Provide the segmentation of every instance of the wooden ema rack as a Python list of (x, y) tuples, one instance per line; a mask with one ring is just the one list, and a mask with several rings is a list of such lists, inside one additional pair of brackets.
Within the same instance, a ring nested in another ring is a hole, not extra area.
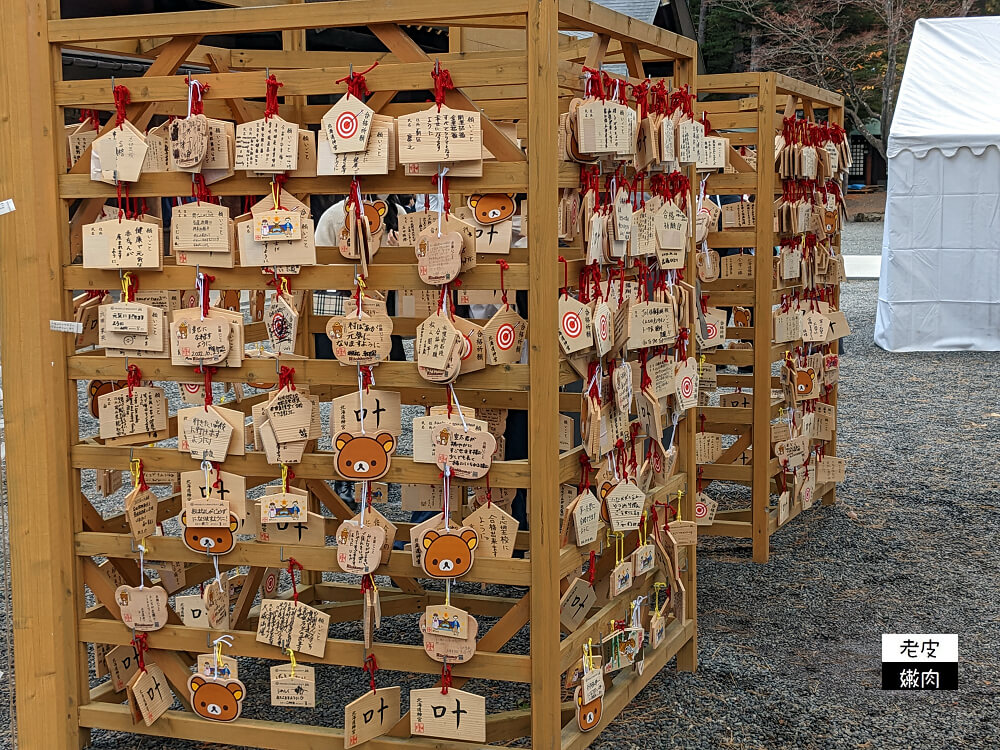
[[(752, 404), (725, 407), (702, 405), (699, 410), (699, 429), (737, 437), (715, 462), (698, 465), (703, 489), (715, 482), (730, 482), (749, 486), (751, 493), (750, 507), (718, 511), (712, 524), (700, 527), (700, 534), (751, 539), (754, 562), (768, 562), (770, 537), (779, 527), (776, 497), (780, 465), (770, 446), (767, 461), (756, 460), (754, 435), (767, 435), (769, 447), (771, 423), (778, 418), (783, 405), (778, 377), (772, 377), (772, 365), (802, 341), (773, 344), (773, 306), (800, 286), (782, 281), (775, 271), (775, 252), (782, 236), (775, 230), (770, 210), (763, 222), (758, 211), (756, 225), (708, 233), (708, 248), (745, 248), (755, 250), (754, 280), (721, 279), (701, 284), (708, 306), (745, 306), (753, 311), (751, 328), (726, 327), (727, 341), (749, 342), (752, 348), (738, 349), (719, 348), (707, 353), (707, 361), (718, 366), (752, 367), (752, 374), (718, 373), (718, 388), (729, 393), (741, 390)], [(781, 181), (775, 170), (768, 167), (774, 163), (774, 135), (781, 131), (783, 118), (799, 112), (809, 121), (815, 121), (815, 110), (825, 111), (828, 122), (843, 126), (843, 97), (777, 73), (764, 72), (699, 76), (699, 113), (705, 113), (714, 129), (727, 136), (733, 148), (732, 165), (736, 172), (710, 175), (706, 187), (707, 195), (752, 195), (759, 202), (781, 194)], [(825, 506), (835, 502), (836, 485), (830, 483), (816, 489)], [(738, 157), (741, 146), (755, 150), (757, 168)], [(827, 455), (836, 455), (836, 432), (827, 446)], [(787, 523), (801, 512), (801, 505), (794, 506), (783, 523)], [(769, 393), (769, 399), (752, 398), (758, 393)], [(829, 399), (836, 405), (836, 386)], [(833, 245), (839, 246), (839, 224)], [(839, 305), (839, 286), (835, 295)]]
[[(81, 230), (115, 194), (114, 186), (90, 180), (85, 157), (66, 173), (63, 135), (64, 108), (113, 109), (108, 80), (62, 81), (60, 51), (80, 49), (152, 59), (144, 78), (125, 80), (132, 93), (127, 117), (142, 130), (155, 115), (186, 114), (188, 88), (176, 70), (184, 63), (206, 67), (205, 114), (239, 122), (261, 117), (264, 68), (282, 80), (282, 117), (305, 126), (318, 123), (329, 105), (308, 105), (307, 96), (345, 91), (336, 80), (379, 59), (382, 64), (367, 76), (372, 108), (395, 117), (427, 106), (394, 102), (396, 92), (430, 90), (430, 60), (399, 24), (479, 29), (521, 29), (527, 48), (517, 51), (440, 55), (458, 87), (447, 99), (458, 108), (480, 107), (488, 118), (514, 120), (529, 154), (484, 119), (484, 144), (497, 158), (485, 164), (482, 178), (453, 178), (452, 195), (497, 191), (527, 194), (530, 246), (510, 254), (506, 288), (529, 293), (531, 364), (496, 367), (461, 377), (455, 388), (463, 405), (529, 410), (529, 459), (494, 463), (490, 476), (493, 487), (530, 488), (530, 532), (518, 533), (517, 547), (529, 553), (528, 559), (477, 559), (465, 580), (525, 587), (522, 598), (461, 597), (471, 614), (500, 618), (480, 636), (476, 657), (453, 668), (454, 686), (474, 677), (530, 684), (531, 709), (487, 716), (486, 737), (491, 744), (530, 736), (535, 748), (586, 748), (671, 657), (682, 670), (696, 668), (695, 551), (690, 547), (686, 563), (687, 611), (685, 621), (671, 620), (664, 644), (646, 659), (643, 675), (626, 668), (608, 685), (598, 731), (582, 734), (561, 692), (562, 676), (587, 641), (627, 612), (627, 594), (596, 610), (575, 633), (560, 633), (560, 588), (586, 565), (589, 549), (560, 545), (559, 484), (577, 482), (581, 447), (559, 453), (559, 412), (579, 411), (579, 395), (558, 392), (579, 379), (559, 356), (556, 303), (564, 272), (556, 256), (567, 255), (572, 279), (583, 264), (580, 246), (557, 249), (556, 191), (579, 186), (579, 166), (557, 160), (556, 122), (582, 86), (581, 65), (559, 54), (558, 30), (598, 32), (581, 57), (595, 65), (605, 56), (626, 60), (632, 80), (643, 77), (643, 59), (674, 60), (674, 84), (695, 86), (695, 43), (582, 0), (493, 4), (480, 1), (383, 3), (359, 0), (61, 20), (54, 0), (3, 6), (2, 196), (14, 198), (17, 211), (0, 218), (5, 406), (18, 690), (18, 735), (21, 747), (74, 750), (87, 744), (91, 728), (266, 748), (338, 746), (343, 729), (242, 718), (231, 724), (207, 722), (186, 710), (170, 710), (150, 727), (133, 723), (128, 708), (106, 682), (88, 686), (88, 644), (129, 644), (133, 634), (118, 618), (114, 577), (139, 585), (138, 554), (122, 514), (103, 519), (81, 491), (81, 471), (95, 467), (126, 471), (134, 455), (150, 471), (191, 471), (198, 463), (171, 447), (109, 447), (78, 431), (77, 382), (123, 378), (124, 362), (97, 351), (75, 351), (72, 336), (50, 330), (50, 321), (71, 321), (73, 292), (118, 287), (120, 274), (80, 266)], [(255, 641), (252, 605), (264, 571), (293, 556), (305, 569), (299, 597), (330, 614), (333, 623), (358, 620), (358, 586), (322, 582), (321, 573), (337, 569), (333, 547), (283, 546), (241, 540), (221, 566), (248, 569), (244, 592), (234, 606), (231, 657), (282, 659), (276, 648)], [(219, 632), (189, 628), (171, 611), (168, 626), (150, 633), (148, 658), (160, 666), (184, 706), (192, 661)], [(417, 612), (442, 594), (424, 588), (407, 552), (395, 551), (380, 571), (396, 584), (383, 590), (385, 616)], [(294, 469), (314, 508), (326, 507), (328, 535), (351, 512), (323, 480), (334, 479), (330, 454), (314, 450)], [(390, 53), (315, 52), (304, 49), (306, 28), (369, 26)], [(378, 366), (379, 384), (400, 390), (403, 404), (444, 405), (448, 392), (419, 378), (414, 362), (384, 362)], [(332, 360), (293, 360), (296, 381), (325, 399), (356, 390), (355, 372)], [(412, 255), (406, 248), (383, 250), (367, 279), (371, 289), (421, 289)], [(327, 246), (318, 250), (320, 266), (306, 267), (293, 279), (296, 289), (351, 289), (355, 268)], [(146, 559), (185, 563), (188, 586), (213, 577), (212, 565), (173, 536), (148, 538)], [(419, 646), (379, 643), (376, 631), (374, 652), (380, 669), (434, 675), (442, 670)], [(201, 44), (202, 37), (281, 30), (284, 50), (228, 50)], [(183, 173), (146, 174), (131, 186), (132, 198), (190, 195), (191, 179)], [(372, 750), (479, 746), (411, 736), (406, 715), (390, 734), (366, 743)], [(195, 269), (171, 264), (169, 257), (161, 271), (138, 271), (139, 289), (190, 289)], [(227, 459), (223, 469), (246, 476), (248, 488), (277, 479), (278, 469), (257, 452)], [(396, 173), (364, 178), (365, 193), (430, 193), (429, 180)], [(333, 636), (321, 658), (301, 656), (302, 662), (361, 667), (362, 643)], [(350, 177), (291, 178), (284, 187), (295, 195), (348, 193)], [(264, 289), (260, 268), (215, 269), (214, 290)], [(217, 382), (273, 381), (274, 360), (246, 360), (239, 368), (219, 368)], [(386, 481), (438, 484), (438, 468), (397, 456)], [(676, 495), (693, 473), (693, 418), (682, 421), (680, 470), (662, 491)], [(148, 381), (191, 381), (191, 369), (157, 359), (132, 358)], [(270, 180), (238, 174), (211, 186), (214, 195), (264, 195)], [(498, 289), (499, 269), (490, 258), (462, 276), (464, 289)], [(530, 653), (499, 653), (523, 625), (530, 625)], [(176, 493), (159, 501), (158, 519), (174, 517), (181, 507)], [(246, 326), (246, 342), (266, 339), (262, 324)], [(395, 332), (412, 335), (416, 321), (399, 317)], [(313, 319), (300, 326), (303, 333), (323, 330), (324, 319)], [(692, 492), (684, 497), (684, 517), (693, 517)], [(597, 580), (607, 579), (611, 566), (601, 559)], [(238, 404), (246, 414), (262, 395)], [(88, 589), (98, 603), (87, 607)]]

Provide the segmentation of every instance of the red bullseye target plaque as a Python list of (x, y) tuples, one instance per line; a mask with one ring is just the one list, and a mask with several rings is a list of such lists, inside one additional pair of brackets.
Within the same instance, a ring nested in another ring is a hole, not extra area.
[(516, 340), (516, 333), (513, 326), (508, 323), (504, 323), (497, 329), (496, 336), (496, 342), (498, 347), (505, 351), (510, 349), (514, 344)]
[(336, 120), (335, 128), (339, 137), (345, 139), (351, 138), (358, 131), (358, 121), (357, 116), (352, 112), (346, 111), (339, 114)]
[(579, 314), (574, 311), (568, 311), (562, 317), (561, 322), (563, 331), (566, 336), (574, 339), (580, 336), (582, 329), (582, 323)]
[(326, 140), (326, 146), (333, 154), (359, 152), (367, 148), (374, 112), (355, 96), (344, 96), (326, 112), (321, 121)]
[(571, 354), (593, 346), (593, 324), (590, 307), (563, 293), (559, 300), (559, 329), (558, 336), (561, 347), (564, 353)]

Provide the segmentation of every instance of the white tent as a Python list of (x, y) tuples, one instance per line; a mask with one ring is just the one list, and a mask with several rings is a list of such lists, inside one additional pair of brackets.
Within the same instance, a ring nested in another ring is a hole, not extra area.
[(876, 344), (891, 351), (967, 350), (1000, 351), (1000, 17), (918, 20), (909, 51), (899, 97), (888, 141), (888, 189), (875, 339)]

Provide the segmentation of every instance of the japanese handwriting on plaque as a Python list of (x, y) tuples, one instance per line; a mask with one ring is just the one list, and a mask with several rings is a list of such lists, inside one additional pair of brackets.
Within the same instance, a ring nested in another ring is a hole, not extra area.
[(354, 748), (376, 737), (382, 736), (392, 729), (400, 717), (400, 686), (372, 690), (345, 706), (344, 739), (344, 749)]
[(125, 120), (120, 127), (116, 127), (104, 134), (99, 136), (93, 141), (91, 154), (90, 175), (91, 180), (100, 181), (113, 185), (117, 182), (136, 182), (139, 178), (148, 148), (145, 137), (130, 121)]
[(463, 740), (482, 743), (486, 742), (486, 720), (485, 697), (454, 688), (449, 688), (447, 694), (443, 694), (441, 688), (410, 690), (410, 727), (412, 735), (438, 737), (455, 740)]
[(137, 587), (123, 585), (116, 589), (115, 600), (120, 610), (122, 622), (128, 627), (133, 628), (138, 631), (155, 631), (167, 625), (167, 592), (161, 586)]
[[(207, 407), (201, 406), (182, 409), (177, 411), (178, 440), (178, 450), (182, 452), (192, 452), (192, 457), (200, 459), (204, 457), (193, 451), (188, 435), (191, 420), (196, 418), (200, 420), (196, 428), (206, 428), (208, 424), (206, 420), (211, 420), (213, 425), (217, 426), (219, 434), (209, 433), (195, 435), (196, 440), (200, 446), (198, 450), (203, 450), (207, 438), (211, 437), (220, 442), (212, 442), (210, 451), (224, 455), (245, 455), (243, 424), (245, 417), (241, 411), (218, 406)], [(215, 420), (217, 416), (231, 425), (231, 429), (227, 446), (221, 443), (221, 433), (227, 431)], [(224, 460), (210, 457), (209, 460)]]
[(158, 665), (147, 663), (145, 670), (137, 672), (128, 686), (128, 691), (146, 726), (152, 726), (156, 720), (166, 712), (172, 704), (174, 697), (164, 674)]
[[(345, 176), (385, 174), (396, 167), (396, 155), (395, 120), (391, 116), (373, 115), (367, 146), (363, 150), (351, 152), (332, 152), (326, 130), (321, 128), (318, 134), (316, 175), (332, 175)], [(405, 246), (413, 242), (402, 242)]]
[(297, 166), (299, 138), (297, 125), (287, 122), (276, 115), (271, 117), (236, 125), (236, 152), (234, 168), (241, 170), (279, 172), (295, 170)]
[(315, 707), (315, 670), (312, 666), (297, 664), (274, 665), (270, 670), (271, 705), (310, 708)]
[(638, 528), (645, 501), (645, 493), (632, 482), (621, 482), (606, 495), (605, 501), (608, 512), (608, 518), (614, 531), (630, 531)]
[(585, 546), (596, 541), (600, 526), (600, 520), (601, 504), (591, 492), (585, 491), (579, 495), (577, 500), (572, 505), (571, 514), (575, 538), (577, 546)]
[(399, 162), (408, 163), (479, 160), (483, 159), (481, 116), (479, 112), (459, 110), (443, 107), (439, 110), (433, 106), (426, 110), (397, 118), (398, 154)]
[(269, 420), (274, 431), (275, 438), (280, 442), (308, 439), (310, 425), (313, 418), (314, 403), (298, 390), (285, 386), (273, 396), (263, 410), (265, 417)]
[(101, 221), (83, 226), (83, 265), (88, 268), (107, 269), (158, 269), (162, 268), (161, 228), (154, 222), (129, 219)]
[(328, 147), (333, 154), (342, 154), (362, 151), (366, 149), (375, 112), (356, 97), (344, 95), (322, 117), (321, 124), (326, 136)]
[(418, 274), (423, 282), (430, 285), (440, 285), (448, 283), (456, 278), (462, 269), (462, 259), (463, 237), (457, 232), (444, 232), (439, 236), (436, 227), (430, 226), (421, 232), (414, 246), (414, 250), (418, 265)]
[(98, 410), (100, 425), (100, 438), (105, 439), (133, 436), (142, 436), (141, 442), (149, 442), (166, 437), (168, 410), (163, 389), (159, 387), (133, 387), (130, 396), (128, 388), (119, 389), (98, 398)]
[(177, 260), (177, 265), (202, 265), (222, 267), (232, 267), (231, 240), (232, 225), (229, 214), (229, 209), (224, 206), (206, 203), (193, 203), (174, 207), (171, 218), (171, 249)]
[(170, 323), (170, 332), (172, 364), (183, 365), (214, 365), (225, 361), (229, 355), (231, 326), (228, 320), (220, 317), (211, 317), (200, 320), (185, 317)]
[(497, 445), (496, 438), (488, 432), (467, 431), (457, 425), (443, 428), (439, 434), (435, 448), (435, 464), (444, 471), (446, 466), (450, 468), (452, 475), (460, 479), (478, 479), (486, 475), (490, 468)]
[(447, 367), (453, 358), (456, 347), (461, 347), (462, 336), (446, 315), (432, 314), (417, 326), (415, 346), (415, 358), (418, 364), (423, 367), (438, 369), (443, 369)]
[[(163, 310), (153, 306), (134, 303), (116, 303), (98, 306), (98, 336), (97, 345), (106, 349), (109, 356), (114, 356), (111, 352), (115, 350), (124, 350), (148, 356), (166, 356), (164, 343), (165, 319)], [(126, 331), (125, 326), (137, 329), (142, 326), (146, 329)]]
[(632, 303), (629, 308), (628, 339), (628, 348), (632, 350), (648, 347), (661, 346), (665, 341), (673, 339), (676, 335), (676, 321), (672, 304), (667, 302), (650, 302)]
[(322, 657), (325, 650), (330, 616), (301, 602), (270, 599), (261, 603), (256, 640), (285, 649), (290, 648), (294, 651), (306, 653), (313, 656)]
[(391, 346), (392, 320), (385, 312), (358, 317), (356, 314), (331, 317), (327, 322), (326, 329), (327, 335), (331, 342), (334, 355), (341, 363), (351, 365), (373, 365), (388, 358)]
[(233, 425), (220, 415), (214, 407), (210, 406), (204, 409), (194, 408), (186, 410), (182, 428), (182, 435), (187, 447), (181, 449), (189, 451), (192, 457), (200, 460), (225, 461), (230, 440), (234, 432)]
[(478, 554), (485, 557), (508, 559), (512, 557), (518, 528), (518, 521), (496, 504), (490, 503), (482, 506), (464, 519), (464, 525), (471, 527), (477, 532), (479, 541), (478, 546)]
[(147, 537), (155, 533), (157, 517), (157, 497), (150, 489), (142, 490), (140, 486), (136, 486), (126, 498), (125, 503), (125, 513), (133, 539), (140, 542)]
[(566, 631), (571, 632), (575, 631), (586, 617), (597, 600), (595, 588), (582, 578), (576, 577), (560, 600), (560, 621)]
[(363, 526), (353, 521), (344, 521), (338, 529), (336, 534), (337, 546), (337, 562), (341, 569), (348, 573), (367, 574), (374, 572), (381, 562), (382, 556), (382, 548), (386, 535), (385, 529), (373, 524)]
[(168, 134), (169, 150), (168, 154), (169, 164), (171, 168), (183, 171), (191, 169), (199, 169), (206, 155), (208, 144), (208, 121), (204, 114), (197, 114), (182, 118), (173, 119), (168, 126)]
[(371, 389), (366, 392), (361, 399), (356, 392), (333, 399), (330, 412), (330, 431), (334, 434), (343, 431), (359, 433), (363, 427), (366, 432), (388, 432), (397, 436), (401, 433), (401, 413), (400, 396), (398, 391)]

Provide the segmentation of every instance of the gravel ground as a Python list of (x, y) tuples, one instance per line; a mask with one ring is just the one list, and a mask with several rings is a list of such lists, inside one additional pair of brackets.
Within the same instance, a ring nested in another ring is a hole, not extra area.
[[(648, 748), (908, 748), (961, 745), (973, 748), (994, 746), (1000, 711), (996, 649), (1000, 628), (997, 583), (1000, 565), (988, 544), (1000, 531), (997, 516), (998, 479), (983, 477), (969, 483), (965, 460), (994, 467), (1000, 457), (1000, 412), (978, 394), (1000, 369), (994, 354), (959, 353), (889, 355), (872, 344), (877, 281), (847, 283), (842, 297), (854, 330), (842, 368), (841, 454), (850, 459), (847, 482), (840, 488), (838, 505), (807, 512), (773, 536), (771, 562), (763, 567), (749, 562), (749, 544), (709, 538), (699, 547), (699, 671), (681, 675), (668, 666), (593, 744), (601, 750), (636, 750)], [(880, 635), (884, 632), (958, 632), (962, 665), (959, 693), (904, 695), (880, 691)], [(268, 705), (267, 669), (276, 662), (241, 660), (241, 678), (250, 686), (244, 715), (296, 723), (343, 724), (343, 706), (366, 689), (358, 669), (318, 668), (317, 710), (277, 709)], [(93, 748), (206, 748), (204, 744), (95, 731)], [(526, 686), (478, 681), (469, 686), (487, 697), (490, 712), (514, 708), (527, 702)], [(844, 252), (878, 253), (882, 225), (850, 224)], [(417, 626), (412, 615), (385, 619), (377, 640), (416, 643)], [(434, 679), (382, 672), (379, 683), (403, 685), (404, 704), (408, 688), (429, 686)], [(8, 685), (0, 679), (0, 739), (9, 747)], [(528, 646), (524, 629), (505, 650), (520, 653)], [(338, 625), (336, 635), (359, 637), (356, 626)], [(121, 496), (100, 503), (105, 514), (120, 506)], [(6, 594), (0, 590), (0, 613), (7, 625)], [(457, 584), (460, 590), (479, 592), (477, 584)], [(493, 593), (520, 594), (494, 586)]]
[(884, 222), (855, 222), (847, 225), (847, 229), (843, 232), (841, 248), (844, 255), (881, 255)]

